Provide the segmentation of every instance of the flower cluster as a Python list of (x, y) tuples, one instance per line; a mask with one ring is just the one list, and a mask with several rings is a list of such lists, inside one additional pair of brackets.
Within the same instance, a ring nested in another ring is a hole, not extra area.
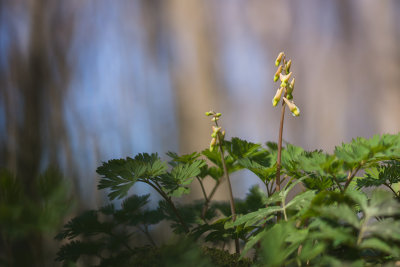
[(222, 142), (220, 141), (223, 140), (225, 136), (225, 131), (221, 131), (221, 127), (218, 126), (218, 121), (222, 114), (221, 113), (217, 113), (213, 111), (208, 111), (210, 112), (205, 112), (205, 115), (208, 116), (212, 116), (212, 117), (211, 121), (215, 122), (216, 126), (212, 126), (213, 131), (211, 135), (212, 138), (210, 144), (210, 151), (213, 151), (216, 145), (218, 145), (218, 142)]
[(275, 64), (278, 68), (274, 76), (274, 82), (276, 82), (280, 79), (281, 82), (280, 87), (277, 91), (272, 101), (273, 106), (277, 106), (282, 97), (284, 102), (289, 108), (293, 116), (300, 116), (300, 109), (294, 104), (293, 99), (293, 92), (295, 81), (294, 77), (289, 83), (289, 81), (292, 75), (290, 71), (292, 61), (290, 60), (286, 61), (284, 52), (280, 52), (275, 62)]

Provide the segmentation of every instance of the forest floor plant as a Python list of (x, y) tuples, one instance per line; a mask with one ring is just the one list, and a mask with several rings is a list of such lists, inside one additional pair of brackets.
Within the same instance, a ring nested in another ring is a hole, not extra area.
[[(162, 161), (157, 154), (138, 153), (134, 158), (114, 159), (104, 163), (96, 171), (101, 175), (99, 189), (106, 189), (111, 203), (96, 210), (87, 211), (68, 222), (56, 237), (64, 242), (57, 255), (57, 260), (69, 265), (85, 259), (97, 266), (319, 266), (398, 266), (400, 259), (400, 135), (376, 135), (369, 139), (359, 137), (339, 146), (330, 154), (320, 150), (308, 151), (290, 144), (282, 145), (282, 137), (285, 109), (287, 105), (294, 116), (299, 116), (300, 111), (293, 101), (294, 78), (289, 82), (292, 75), (290, 71), (291, 60), (287, 61), (284, 53), (280, 53), (276, 61), (278, 69), (273, 80), (280, 79), (281, 85), (272, 101), (275, 107), (283, 98), (278, 143), (269, 142), (264, 146), (234, 137), (228, 141), (217, 122), (222, 114), (211, 111), (206, 113), (215, 122), (210, 147), (200, 152), (184, 155), (168, 152), (169, 162)], [(253, 186), (243, 200), (233, 198), (229, 175), (242, 170), (248, 170), (259, 178), (265, 188)], [(128, 191), (138, 182), (146, 183), (162, 197), (156, 208), (150, 209), (148, 205), (150, 195), (128, 195)], [(160, 221), (168, 221), (172, 231), (180, 238), (168, 244), (160, 244), (151, 231)], [(190, 184), (195, 180), (199, 182), (204, 200), (178, 204), (176, 200), (191, 190)], [(229, 202), (212, 200), (216, 191), (225, 180), (228, 186)], [(237, 253), (242, 246), (241, 255), (229, 253), (223, 250), (233, 242)], [(289, 193), (298, 185), (303, 185), (303, 191), (289, 199)], [(214, 180), (214, 186), (209, 193), (204, 186), (205, 179)], [(137, 241), (142, 237), (148, 238), (148, 246), (138, 245)], [(113, 199), (123, 199), (121, 206), (114, 204)], [(377, 188), (384, 186), (388, 191)], [(373, 186), (374, 190), (364, 190)]]

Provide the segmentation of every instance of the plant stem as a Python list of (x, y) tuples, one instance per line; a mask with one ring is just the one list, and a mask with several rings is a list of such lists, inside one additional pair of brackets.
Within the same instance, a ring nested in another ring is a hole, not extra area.
[(141, 232), (145, 234), (145, 235), (153, 246), (156, 247), (157, 247), (157, 246), (154, 240), (150, 234), (148, 230), (148, 229), (147, 225), (143, 226), (146, 228), (144, 229), (143, 229), (139, 226), (136, 227), (141, 231)]
[(203, 221), (204, 219), (204, 218), (209, 206), (209, 204), (211, 201), (220, 183), (220, 180), (218, 180), (212, 190), (209, 196), (205, 198), (207, 199), (206, 200), (203, 207), (202, 213)]
[(266, 184), (267, 196), (269, 196), (271, 195), (269, 188), (269, 184), (267, 181), (266, 183), (265, 186)]
[(400, 197), (399, 196), (391, 186), (392, 185), (390, 185), (386, 183), (383, 184), (390, 189), (395, 195), (396, 198)]
[(282, 205), (284, 217), (285, 221), (289, 221), (288, 220), (286, 212), (286, 202), (285, 204), (286, 197), (283, 197), (282, 201)]
[(334, 180), (338, 187), (341, 192), (343, 192), (343, 189), (340, 184), (339, 181), (338, 181), (336, 176), (334, 174), (333, 176)]
[[(235, 208), (233, 195), (232, 190), (232, 188), (229, 176), (228, 169), (226, 165), (225, 159), (224, 155), (223, 144), (222, 145), (223, 140), (221, 137), (221, 133), (218, 132), (217, 136), (218, 140), (220, 154), (223, 167), (223, 169), (228, 185), (230, 204), (232, 218), (233, 223), (236, 219), (236, 212)], [(235, 238), (235, 245), (236, 253), (240, 253), (239, 240), (238, 238)], [(218, 127), (217, 121), (216, 123), (217, 127)]]
[[(281, 159), (282, 143), (283, 127), (284, 123), (285, 107), (286, 106), (284, 100), (282, 103), (281, 119), (280, 122), (279, 135), (278, 148), (277, 163), (276, 182), (276, 191), (280, 191), (281, 187), (280, 175), (281, 163)], [(286, 98), (286, 94), (285, 92), (285, 96)]]
[[(129, 250), (130, 252), (134, 252), (134, 250), (130, 247), (128, 243), (125, 242), (127, 241), (122, 240), (121, 242), (123, 246)], [(110, 232), (109, 235), (113, 237), (117, 237), (114, 233)]]
[(178, 219), (184, 229), (184, 230), (187, 234), (190, 231), (188, 227), (181, 216), (180, 215), (177, 209), (169, 196), (164, 192), (162, 190), (159, 184), (156, 182), (155, 181), (156, 185), (155, 185), (149, 181), (145, 180), (141, 180), (144, 182), (148, 184), (156, 190), (167, 202), (170, 205)]
[(198, 180), (202, 190), (202, 192), (206, 202), (208, 201), (208, 200), (205, 190), (204, 186), (201, 180), (198, 176), (196, 176), (197, 180)]
[(357, 245), (360, 245), (365, 231), (366, 229), (366, 227), (365, 227), (369, 220), (369, 218), (367, 215), (364, 219), (364, 220), (361, 225), (360, 231), (357, 239)]
[(363, 164), (363, 163), (362, 161), (354, 171), (350, 171), (348, 175), (347, 180), (344, 186), (343, 192), (345, 192), (348, 187), (358, 171), (359, 171)]

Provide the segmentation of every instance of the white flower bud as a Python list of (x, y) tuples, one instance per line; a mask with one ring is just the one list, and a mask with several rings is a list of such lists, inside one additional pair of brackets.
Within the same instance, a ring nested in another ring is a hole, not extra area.
[(300, 109), (295, 105), (293, 101), (288, 100), (287, 98), (283, 97), (283, 99), (289, 108), (293, 116), (299, 116), (300, 114)]
[(284, 88), (282, 87), (278, 89), (272, 101), (274, 107), (275, 106), (276, 106), (279, 102), (281, 98)]

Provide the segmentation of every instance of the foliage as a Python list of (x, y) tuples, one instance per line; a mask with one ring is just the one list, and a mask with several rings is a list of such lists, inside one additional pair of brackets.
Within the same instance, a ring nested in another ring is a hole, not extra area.
[(65, 180), (58, 169), (50, 167), (37, 177), (31, 177), (34, 179), (33, 188), (29, 188), (29, 191), (37, 193), (34, 195), (28, 194), (26, 188), (19, 177), (4, 169), (0, 169), (0, 256), (0, 265), (12, 266), (19, 262), (20, 253), (14, 250), (27, 237), (34, 237), (49, 238), (57, 231), (62, 224), (63, 219), (70, 210), (74, 203), (68, 193), (67, 194), (69, 185)]
[[(258, 186), (251, 187), (248, 194), (244, 200), (235, 199), (235, 208), (239, 216), (233, 222), (229, 202), (212, 201), (213, 194), (224, 181), (223, 161), (215, 148), (182, 156), (170, 151), (167, 155), (172, 159), (168, 162), (162, 161), (157, 154), (140, 154), (135, 157), (104, 162), (96, 171), (101, 175), (99, 189), (107, 189), (110, 201), (118, 198), (123, 200), (120, 209), (112, 202), (104, 207), (86, 212), (68, 222), (57, 236), (59, 240), (70, 240), (60, 248), (56, 259), (65, 263), (79, 261), (83, 256), (97, 258), (100, 266), (123, 266), (135, 263), (140, 265), (153, 266), (185, 265), (189, 261), (196, 261), (196, 265), (240, 266), (222, 263), (222, 257), (229, 261), (238, 257), (206, 246), (200, 249), (198, 243), (224, 247), (236, 239), (240, 239), (243, 247), (241, 255), (243, 265), (292, 266), (316, 265), (323, 266), (392, 264), (400, 259), (400, 205), (397, 185), (400, 181), (400, 135), (381, 135), (370, 139), (358, 138), (349, 143), (336, 147), (333, 155), (318, 150), (309, 152), (288, 143), (282, 150), (282, 163), (281, 173), (286, 185), (279, 191), (275, 190), (276, 157), (277, 145), (269, 142), (266, 147), (236, 138), (223, 142), (224, 160), (229, 173), (246, 169), (259, 178), (266, 191)], [(152, 236), (152, 229), (162, 221), (167, 221), (175, 234), (191, 239), (180, 240), (173, 245), (159, 244)], [(129, 190), (138, 182), (146, 183), (162, 197), (155, 209), (147, 208), (150, 195), (139, 196), (135, 195), (127, 196)], [(176, 199), (190, 192), (190, 186), (195, 180), (202, 187), (204, 199), (184, 204), (176, 204)], [(211, 192), (206, 192), (202, 182), (206, 179), (214, 180), (215, 186)], [(378, 187), (382, 185), (390, 188), (391, 192), (379, 190), (364, 193), (362, 189), (368, 187)], [(141, 236), (146, 236), (148, 247), (134, 243)], [(254, 253), (254, 263), (243, 257)], [(363, 169), (364, 176), (356, 176)], [(15, 193), (7, 197), (19, 195), (16, 188)]]

